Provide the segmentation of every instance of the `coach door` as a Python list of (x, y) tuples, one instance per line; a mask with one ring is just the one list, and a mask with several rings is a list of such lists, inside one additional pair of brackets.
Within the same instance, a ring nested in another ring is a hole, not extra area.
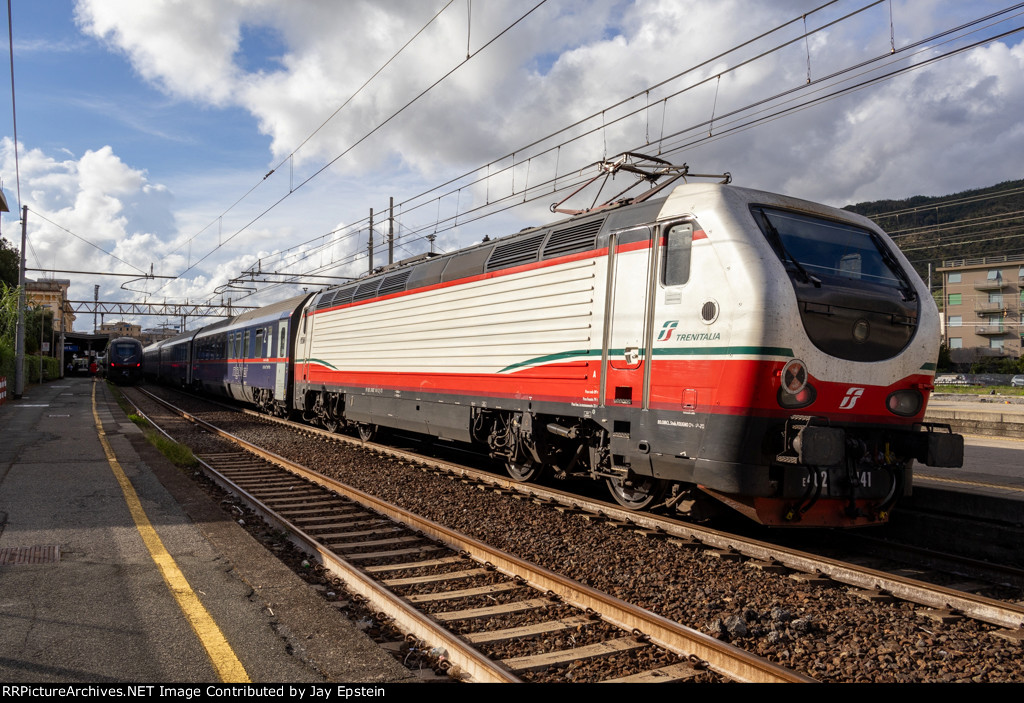
[(271, 356), (276, 357), (274, 364), (276, 371), (274, 397), (278, 400), (284, 400), (286, 396), (287, 370), (288, 324), (287, 320), (281, 320), (278, 325), (278, 331), (276, 343), (278, 348), (270, 352)]
[(652, 231), (649, 226), (613, 232), (610, 236), (608, 259), (608, 297), (606, 301), (603, 350), (604, 373), (602, 377), (601, 396), (605, 405), (628, 406), (637, 408), (645, 406), (643, 396), (645, 361), (651, 307), (650, 292), (651, 268), (654, 262), (651, 243)]

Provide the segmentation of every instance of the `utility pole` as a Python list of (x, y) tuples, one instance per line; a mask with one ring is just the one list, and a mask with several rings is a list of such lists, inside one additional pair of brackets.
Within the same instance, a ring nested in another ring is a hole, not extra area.
[(22, 227), (19, 278), (19, 288), (16, 337), (15, 368), (15, 380), (13, 398), (20, 399), (23, 395), (25, 384), (24, 370), (25, 344), (25, 321), (24, 310), (26, 302), (25, 290), (26, 284), (25, 280), (27, 231), (27, 206), (23, 206), (21, 223)]
[(392, 196), (389, 200), (389, 215), (388, 238), (388, 264), (390, 265), (394, 263), (394, 216), (393, 212), (394, 200)]
[(373, 262), (373, 245), (374, 247), (373, 238), (373, 210), (371, 207), (369, 218), (368, 254), (369, 262), (368, 274), (372, 274), (374, 269)]

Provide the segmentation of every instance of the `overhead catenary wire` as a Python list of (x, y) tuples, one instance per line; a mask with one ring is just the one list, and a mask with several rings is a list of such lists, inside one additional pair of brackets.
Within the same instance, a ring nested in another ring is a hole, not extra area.
[[(310, 182), (405, 111), (433, 89), (486, 49), (529, 16), (548, 0), (542, 0), (495, 35), (469, 57), (463, 60), (407, 102), (328, 162), (294, 187), (291, 191), (283, 196), (259, 213), (226, 239), (223, 244), (229, 242), (267, 214), (301, 188)], [(219, 246), (199, 259), (196, 263), (189, 266), (181, 275), (191, 270), (223, 245)]]
[[(843, 94), (861, 89), (879, 81), (888, 79), (903, 72), (923, 67), (940, 60), (948, 58), (981, 45), (1010, 35), (1020, 31), (1024, 28), (1017, 28), (993, 37), (987, 37), (964, 47), (957, 48), (940, 55), (932, 57), (923, 62), (900, 68), (882, 75), (873, 77), (851, 86), (848, 86), (797, 105), (784, 108), (766, 116), (759, 117), (755, 120), (732, 127), (727, 131), (731, 132), (741, 128), (746, 129), (755, 124), (763, 122), (769, 119), (775, 119), (782, 115), (798, 109), (804, 109), (823, 100), (830, 100)], [(960, 25), (957, 29), (969, 28), (972, 24), (992, 18), (992, 14), (973, 22)], [(683, 134), (702, 125), (698, 124), (678, 131), (674, 135)], [(949, 34), (949, 30), (935, 34), (932, 38), (943, 37)], [(676, 148), (687, 147), (704, 140), (698, 139)], [(433, 226), (434, 231), (442, 231), (437, 222)], [(464, 211), (461, 215), (463, 224), (467, 222)], [(915, 42), (914, 46), (921, 46), (923, 42)], [(733, 113), (742, 112), (743, 107)], [(488, 205), (494, 205), (492, 200)], [(1020, 8), (1023, 4), (1014, 7)], [(863, 63), (856, 67), (862, 67)], [(840, 75), (840, 72), (832, 75)]]
[[(333, 159), (313, 174), (299, 185), (303, 185), (316, 177), (339, 159), (348, 153), (360, 143), (382, 127), (408, 106), (412, 104), (434, 87), (450, 75), (466, 62), (462, 62), (429, 87), (418, 96), (408, 103), (386, 120), (377, 126), (370, 132)], [(710, 63), (721, 57), (753, 43), (762, 38), (780, 30), (785, 27), (802, 20), (805, 15), (800, 15), (780, 25), (738, 45), (716, 56), (706, 60), (694, 67), (689, 68), (673, 77), (664, 80), (651, 87), (656, 88), (668, 83), (678, 77)], [(538, 8), (543, 2), (539, 3), (513, 23), (496, 35), (478, 50), (473, 56), (477, 55), (504, 34)], [(245, 225), (225, 241), (225, 244), (250, 226), (257, 220), (261, 218), (291, 194), (291, 191), (288, 194), (259, 214), (251, 221)], [(850, 17), (866, 9), (879, 4), (886, 0), (876, 0), (866, 6), (847, 15), (844, 17)], [(819, 11), (835, 3), (838, 0), (831, 0), (804, 14), (811, 14)], [(634, 99), (643, 92), (634, 95), (613, 105), (612, 107), (622, 104)], [(551, 138), (552, 134), (548, 136), (528, 145), (524, 148), (528, 148)], [(202, 258), (183, 272), (183, 275), (200, 263), (205, 257)], [(553, 134), (556, 135), (568, 129), (571, 129), (573, 125), (563, 128)], [(513, 162), (509, 168), (515, 169), (514, 156), (513, 151)], [(799, 36), (798, 38), (784, 44), (783, 46), (790, 44), (794, 41), (799, 41)], [(452, 179), (439, 187), (443, 187), (453, 182)], [(496, 175), (502, 174), (509, 169), (500, 170)], [(438, 190), (436, 187), (426, 192), (428, 193)], [(822, 31), (820, 28), (814, 31)], [(508, 157), (503, 157), (500, 161)], [(431, 198), (430, 202), (434, 202)]]
[[(483, 208), (475, 208), (467, 210), (461, 210), (459, 205), (456, 206), (456, 211), (453, 217), (442, 219), (439, 215), (433, 224), (434, 231), (446, 231), (446, 229), (453, 229), (457, 226), (462, 226), (482, 219), (490, 214), (498, 213), (512, 208), (507, 206), (507, 199), (500, 198), (487, 204), (497, 207), (486, 213)], [(476, 170), (468, 172), (462, 176), (448, 181), (442, 185), (406, 200), (398, 205), (399, 211), (409, 215), (414, 212), (416, 208), (424, 206), (416, 198), (422, 199), (428, 195), (439, 193), (438, 188), (448, 184), (452, 187), (448, 194), (438, 195), (436, 202), (440, 206), (440, 199), (448, 196), (454, 193), (460, 193), (462, 189), (466, 188), (467, 184), (459, 182), (459, 178), (464, 178), (467, 176), (479, 171), (477, 168)], [(845, 94), (845, 92), (838, 91), (831, 95), (818, 97), (803, 104), (788, 108), (787, 110), (776, 111), (772, 114), (768, 115), (757, 120), (738, 121), (729, 125), (733, 130), (748, 129), (770, 119), (777, 119), (782, 116), (798, 109), (802, 109), (818, 103), (824, 100), (831, 99), (838, 94)], [(495, 171), (494, 176), (507, 173), (509, 169), (513, 169), (525, 163), (526, 169), (530, 169), (532, 163), (531, 159), (536, 158), (536, 155), (529, 155), (529, 149), (519, 147), (511, 153), (511, 163)], [(686, 130), (676, 131), (669, 135), (663, 135), (660, 141), (665, 141), (670, 150), (669, 153), (676, 153), (695, 144), (679, 137), (685, 136)], [(534, 183), (527, 183), (519, 192), (513, 194), (520, 203), (526, 203), (533, 202), (542, 197), (546, 197), (537, 190)], [(544, 184), (548, 187), (547, 194), (553, 192), (552, 188), (557, 191), (559, 186), (566, 187), (565, 184), (569, 182), (567, 178), (572, 172), (565, 174), (558, 174), (556, 166), (556, 172), (552, 177), (544, 179), (538, 179), (537, 185)], [(664, 108), (662, 116), (663, 118), (667, 107), (667, 102), (668, 98), (659, 98), (651, 102), (650, 97), (651, 86), (636, 95), (643, 95), (644, 105), (641, 109), (645, 110), (649, 110), (652, 104), (657, 106), (660, 101)], [(352, 231), (342, 228), (329, 233), (333, 236), (335, 231), (339, 234), (330, 242), (325, 242), (322, 246), (321, 250), (328, 247), (335, 246), (338, 242), (356, 235), (356, 231)], [(278, 204), (274, 203), (273, 205), (226, 239), (220, 243), (221, 246), (225, 245), (274, 207)], [(316, 173), (308, 179), (300, 184), (300, 187), (316, 176), (335, 162), (342, 157), (358, 144), (358, 142), (344, 152), (338, 155), (331, 161)], [(417, 234), (420, 234), (425, 230), (414, 228), (405, 229), (407, 237), (404, 241), (408, 244), (417, 240)], [(715, 138), (721, 138), (724, 136), (728, 136), (728, 132), (723, 134), (720, 127), (723, 123), (721, 122), (722, 116), (715, 116)], [(214, 252), (211, 252), (190, 265), (181, 275), (185, 274), (192, 270)], [(517, 153), (525, 153), (528, 155), (523, 159), (516, 163), (515, 158)], [(555, 154), (564, 145), (569, 143), (574, 140), (567, 140), (557, 145), (555, 149)], [(552, 135), (548, 136), (534, 142), (531, 144), (536, 145), (543, 143), (546, 140), (551, 139)], [(800, 41), (801, 37), (806, 43), (807, 39), (806, 31), (802, 36), (786, 43), (789, 44), (793, 41)], [(605, 115), (613, 106), (609, 106), (602, 109), (599, 113), (594, 113)], [(842, 89), (847, 92), (860, 88), (856, 86), (848, 86)], [(556, 135), (563, 134), (570, 126), (551, 134)], [(577, 126), (584, 124), (588, 118), (585, 118), (573, 124)], [(300, 144), (287, 158), (291, 158), (294, 154), (302, 145)], [(609, 122), (603, 125), (598, 129), (606, 129), (611, 122), (609, 119)], [(776, 28), (759, 36), (763, 37), (778, 29)], [(875, 2), (865, 7), (872, 7), (880, 3)], [(386, 122), (377, 126), (374, 131), (382, 127)], [(774, 96), (768, 100), (777, 100), (779, 96)], [(430, 204), (435, 204), (435, 199), (429, 199)], [(362, 137), (366, 140), (373, 132)], [(497, 163), (502, 160), (498, 159), (489, 163)], [(645, 135), (645, 144), (648, 140), (649, 135)], [(834, 3), (826, 3), (822, 8)], [(903, 47), (900, 51), (906, 51), (907, 47)], [(896, 45), (892, 42), (894, 53)], [(890, 24), (891, 22), (891, 4), (890, 6)], [(876, 80), (885, 80), (884, 76)], [(625, 101), (622, 101), (616, 105), (624, 104)], [(301, 256), (297, 251), (294, 256)], [(318, 235), (317, 238), (323, 237), (325, 235)], [(800, 16), (798, 19), (802, 20), (804, 16)], [(482, 178), (474, 182), (479, 182), (483, 180)], [(685, 75), (685, 72), (676, 75)], [(419, 238), (425, 238), (425, 235), (418, 237)], [(994, 39), (989, 39), (986, 41), (994, 41)], [(448, 7), (447, 4), (441, 11)], [(658, 86), (667, 84), (664, 82)], [(705, 142), (699, 141), (696, 143), (703, 143)], [(288, 249), (295, 249), (295, 247), (291, 247)], [(853, 69), (846, 69), (847, 72)], [(747, 106), (748, 111), (751, 106)], [(565, 183), (561, 179), (566, 179)], [(285, 162), (282, 160), (281, 165)], [(820, 31), (820, 29), (812, 31)], [(727, 52), (719, 56), (727, 54)], [(734, 67), (729, 70), (734, 70)], [(910, 70), (909, 67), (905, 70)]]
[(12, 126), (14, 141), (15, 168), (17, 200), (17, 211), (20, 212), (22, 202), (20, 186), (20, 169), (17, 122), (14, 57), (13, 36), (13, 24), (11, 4), (11, 0), (8, 0), (7, 6), (9, 45), (9, 58), (11, 85), (11, 94)]
[[(338, 108), (307, 136), (284, 158), (249, 189), (220, 214), (217, 218), (191, 237), (188, 242), (192, 241), (204, 232), (216, 222), (220, 224), (223, 217), (234, 209), (258, 188), (274, 173), (286, 163), (290, 163), (295, 155), (347, 106), (382, 72), (420, 36), (455, 0), (450, 0), (439, 10), (346, 99)], [(290, 181), (289, 194), (296, 189)], [(219, 239), (217, 249), (225, 243)], [(172, 254), (182, 248), (183, 244), (171, 252)]]
[[(834, 73), (812, 81), (810, 85), (815, 85), (832, 79), (890, 57), (893, 53), (900, 54), (914, 48), (922, 47), (918, 53), (934, 49), (934, 46), (926, 46), (928, 43), (979, 24), (1017, 9), (1024, 7), (1024, 2), (1011, 7), (973, 20), (955, 27), (941, 31), (926, 38), (900, 48), (894, 52), (889, 52)], [(480, 167), (447, 181), (442, 186), (453, 186), (448, 192), (438, 195), (437, 199), (446, 197), (465, 187), (479, 183), (487, 179), (493, 178), (506, 172), (516, 166), (514, 162), (498, 170), (492, 170), (492, 166), (501, 161), (508, 159), (517, 152), (525, 149), (527, 147), (520, 147), (509, 155), (490, 162), (484, 167)], [(873, 83), (896, 75), (899, 72), (892, 72), (885, 75), (844, 89), (825, 96), (768, 116), (762, 117), (760, 121), (764, 121), (768, 119), (775, 119), (782, 114), (799, 109), (803, 109), (822, 100), (828, 100), (850, 91), (859, 89)], [(753, 107), (775, 101), (788, 94), (807, 88), (807, 85), (802, 85), (774, 95), (757, 102), (744, 106), (728, 114), (735, 115), (748, 111)], [(410, 204), (418, 199), (422, 200), (425, 196), (437, 191), (438, 186), (403, 202), (402, 207), (404, 212), (408, 213), (429, 203), (434, 203), (438, 200), (431, 199), (418, 205)], [(607, 126), (602, 120), (602, 124), (587, 132), (582, 133), (564, 141), (546, 151), (557, 150), (569, 143), (605, 128)], [(486, 166), (487, 175), (469, 183), (463, 183), (457, 187), (453, 187), (459, 183), (459, 179), (483, 170)], [(670, 148), (669, 153), (693, 146), (708, 139), (703, 138)], [(791, 44), (795, 41), (799, 41), (800, 36), (760, 54), (754, 59), (765, 56), (774, 51)], [(812, 33), (834, 25), (836, 22), (853, 16), (858, 12), (866, 8), (861, 9), (847, 14), (841, 18), (815, 29)], [(706, 122), (696, 124), (673, 133), (670, 137), (677, 136), (708, 124)], [(578, 126), (604, 113), (608, 108), (597, 112), (588, 117), (573, 123), (574, 126)], [(562, 133), (566, 129), (561, 129), (544, 138), (534, 141), (529, 146), (533, 146), (541, 143), (552, 136)], [(676, 97), (696, 86), (689, 86), (666, 97)], [(988, 41), (994, 41), (996, 38), (987, 38), (978, 44), (962, 48), (958, 51), (963, 51)], [(634, 111), (615, 120), (619, 121), (634, 115), (639, 111)], [(909, 70), (926, 64), (927, 62), (906, 67), (902, 70)], [(745, 65), (751, 61), (749, 60), (730, 68), (729, 72), (735, 70), (741, 65)], [(700, 82), (705, 83), (711, 80), (716, 80), (718, 76), (711, 76)], [(945, 58), (959, 52), (951, 52), (937, 58)], [(643, 91), (632, 96), (644, 95), (646, 104), (646, 92)], [(676, 74), (676, 77), (685, 75), (689, 70)], [(712, 138), (721, 138), (721, 131)], [(773, 29), (759, 36), (767, 36)], [(1001, 36), (1005, 36), (1018, 30), (1014, 30)], [(879, 3), (873, 3), (865, 7), (870, 7)], [(749, 128), (749, 125), (740, 125), (744, 128)], [(736, 131), (734, 126), (729, 132)], [(902, 60), (902, 57), (898, 57), (894, 60)], [(539, 155), (535, 154), (530, 158), (535, 158)], [(627, 101), (620, 101), (619, 106)], [(561, 177), (556, 174), (556, 180)], [(439, 226), (435, 223), (435, 230)], [(929, 62), (938, 59), (932, 58)], [(701, 65), (708, 63), (704, 61)], [(794, 19), (790, 23), (798, 20)], [(663, 81), (660, 85), (665, 85)]]

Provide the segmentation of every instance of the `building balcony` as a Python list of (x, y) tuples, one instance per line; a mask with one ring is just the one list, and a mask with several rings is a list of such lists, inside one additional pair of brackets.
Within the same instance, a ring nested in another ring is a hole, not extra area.
[(988, 358), (1009, 356), (1010, 354), (1008, 350), (1000, 348), (976, 347), (975, 349), (978, 357)]
[(1001, 335), (1007, 333), (1009, 330), (1004, 325), (998, 324), (992, 325), (985, 325), (974, 328), (977, 335), (991, 336), (994, 335)]
[(989, 302), (976, 302), (974, 308), (976, 313), (980, 314), (1003, 313), (1007, 311), (1008, 307), (1006, 302)]
[(1008, 285), (1003, 278), (974, 282), (973, 287), (974, 289), (979, 291), (998, 290), (1005, 288)]

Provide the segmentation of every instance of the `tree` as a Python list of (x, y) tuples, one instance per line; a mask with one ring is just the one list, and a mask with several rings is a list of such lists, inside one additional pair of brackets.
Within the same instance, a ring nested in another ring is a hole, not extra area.
[[(42, 341), (46, 343), (52, 342), (53, 334), (53, 312), (47, 308), (36, 307), (25, 310), (25, 353), (31, 355), (40, 354), (40, 339), (42, 334)], [(54, 356), (52, 348), (50, 352), (45, 355)]]
[(19, 282), (20, 257), (18, 250), (5, 239), (0, 236), (0, 282), (12, 287), (17, 287)]

